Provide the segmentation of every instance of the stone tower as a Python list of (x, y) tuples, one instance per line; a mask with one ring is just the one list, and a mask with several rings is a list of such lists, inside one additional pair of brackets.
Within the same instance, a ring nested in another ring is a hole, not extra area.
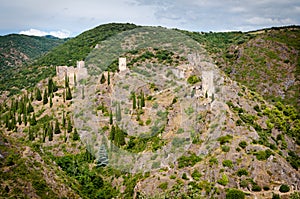
[(119, 58), (119, 71), (121, 72), (126, 70), (127, 69), (126, 64), (126, 58)]

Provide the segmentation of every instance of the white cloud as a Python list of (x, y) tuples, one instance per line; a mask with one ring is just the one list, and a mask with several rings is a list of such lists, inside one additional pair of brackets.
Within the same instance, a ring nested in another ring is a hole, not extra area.
[(70, 36), (70, 31), (65, 30), (53, 31), (47, 32), (36, 29), (28, 29), (30, 30), (20, 31), (19, 34), (21, 34), (35, 36), (42, 36), (51, 35), (55, 37), (62, 38), (66, 38)]

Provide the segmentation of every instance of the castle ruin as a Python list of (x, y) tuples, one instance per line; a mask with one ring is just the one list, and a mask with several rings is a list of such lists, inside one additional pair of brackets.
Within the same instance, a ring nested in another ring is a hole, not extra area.
[(126, 58), (121, 58), (120, 56), (119, 61), (119, 71), (121, 72), (126, 70), (127, 69), (126, 62)]

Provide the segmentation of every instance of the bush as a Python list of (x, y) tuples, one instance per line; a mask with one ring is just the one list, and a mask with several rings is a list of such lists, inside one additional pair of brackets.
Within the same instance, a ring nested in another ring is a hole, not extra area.
[(157, 187), (163, 190), (166, 190), (168, 187), (168, 182), (163, 182), (165, 183), (162, 183)]
[(224, 160), (222, 163), (222, 164), (224, 167), (233, 168), (233, 164), (231, 160)]
[(245, 168), (241, 168), (237, 171), (237, 175), (240, 177), (244, 175), (247, 176), (249, 174), (247, 170)]
[(178, 160), (178, 167), (181, 168), (189, 166), (193, 166), (198, 162), (202, 160), (200, 157), (199, 157), (194, 153), (193, 153), (189, 156), (181, 156)]
[(275, 194), (273, 193), (272, 199), (280, 199), (280, 195), (279, 194)]
[(218, 183), (224, 186), (226, 186), (228, 184), (229, 180), (226, 174), (223, 174), (221, 179), (217, 180)]
[(191, 75), (193, 76), (188, 77), (187, 82), (190, 84), (194, 84), (200, 81), (200, 78), (197, 76), (195, 75)]
[(229, 143), (230, 141), (233, 137), (234, 136), (228, 135), (224, 136), (222, 136), (217, 139), (217, 141), (219, 141), (221, 145), (226, 144), (224, 143)]
[(214, 157), (212, 157), (209, 161), (210, 165), (216, 164), (217, 166), (218, 164), (218, 159)]
[(189, 178), (188, 178), (186, 173), (183, 173), (182, 178), (183, 179), (185, 180), (189, 180)]
[(283, 193), (289, 192), (290, 190), (289, 186), (285, 184), (282, 184), (280, 187), (279, 191)]
[(226, 199), (244, 199), (245, 197), (245, 193), (242, 191), (235, 189), (228, 189), (226, 192)]
[(241, 141), (239, 144), (240, 147), (244, 149), (247, 147), (247, 142), (245, 141)]
[(252, 191), (258, 192), (262, 190), (260, 186), (256, 184), (255, 183), (252, 187)]
[(228, 146), (223, 146), (221, 147), (223, 152), (229, 152), (230, 151), (230, 147)]
[(192, 176), (193, 179), (198, 181), (198, 179), (199, 181), (202, 175), (201, 174), (198, 170), (194, 170), (191, 176)]

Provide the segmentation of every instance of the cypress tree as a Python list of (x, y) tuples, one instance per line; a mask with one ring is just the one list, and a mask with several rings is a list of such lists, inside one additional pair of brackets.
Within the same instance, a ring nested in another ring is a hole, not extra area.
[(30, 125), (28, 129), (29, 136), (29, 140), (32, 141), (34, 140), (34, 136), (32, 131), (31, 130)]
[(53, 140), (53, 130), (52, 123), (49, 123), (48, 125), (47, 132), (49, 137), (48, 140), (51, 141)]
[(57, 119), (56, 119), (54, 133), (56, 134), (60, 134), (61, 132), (59, 125), (59, 123)]
[(41, 92), (39, 88), (37, 88), (36, 91), (36, 99), (37, 101), (41, 101), (42, 99), (42, 97)]
[(103, 72), (100, 80), (101, 85), (102, 84), (104, 84), (106, 80)]
[(63, 94), (63, 101), (65, 104), (66, 100), (66, 94), (64, 89)]
[(69, 79), (67, 75), (67, 73), (65, 73), (65, 88), (69, 87)]
[(46, 88), (43, 95), (43, 103), (44, 105), (48, 103), (48, 94)]
[(76, 141), (80, 139), (80, 137), (78, 133), (76, 128), (74, 128), (73, 139), (73, 141)]
[(132, 96), (133, 104), (133, 110), (137, 109), (136, 108), (136, 96), (134, 92), (133, 92)]
[(49, 97), (50, 95), (53, 91), (53, 81), (51, 77), (49, 80), (48, 78), (48, 91)]
[(21, 114), (18, 114), (18, 124), (21, 125), (22, 123)]
[(53, 95), (53, 94), (51, 92), (50, 97), (50, 109), (53, 105), (52, 99)]
[(30, 124), (31, 126), (35, 126), (37, 123), (36, 117), (34, 113), (33, 114), (30, 120)]
[(28, 122), (27, 118), (27, 114), (25, 112), (23, 115), (24, 125), (27, 126), (27, 122)]
[(110, 125), (114, 124), (113, 123), (113, 115), (111, 109), (110, 112), (110, 116), (109, 114), (110, 120)]
[(141, 92), (141, 107), (145, 107), (145, 97), (143, 92)]
[(121, 121), (122, 119), (121, 112), (120, 103), (118, 103), (116, 107), (116, 119), (117, 121)]
[(67, 129), (68, 133), (71, 133), (73, 129), (73, 128), (70, 117), (68, 117), (68, 124)]
[(110, 71), (108, 71), (108, 80), (107, 81), (109, 86), (110, 84)]
[(84, 86), (82, 86), (82, 99), (86, 98), (85, 97), (84, 92)]
[(111, 129), (110, 133), (109, 138), (111, 141), (115, 140), (115, 128), (113, 124), (111, 127)]
[(58, 88), (55, 82), (53, 80), (52, 82), (52, 90), (53, 88), (52, 93), (54, 93), (58, 91)]
[(77, 80), (75, 72), (74, 74), (74, 82), (75, 88), (77, 85)]
[(34, 109), (30, 102), (29, 103), (27, 109), (27, 113), (35, 112), (34, 111)]
[(72, 98), (71, 90), (70, 87), (67, 87), (66, 98), (66, 100), (71, 100)]
[(62, 120), (62, 127), (65, 128), (66, 124), (65, 113), (63, 109)]

